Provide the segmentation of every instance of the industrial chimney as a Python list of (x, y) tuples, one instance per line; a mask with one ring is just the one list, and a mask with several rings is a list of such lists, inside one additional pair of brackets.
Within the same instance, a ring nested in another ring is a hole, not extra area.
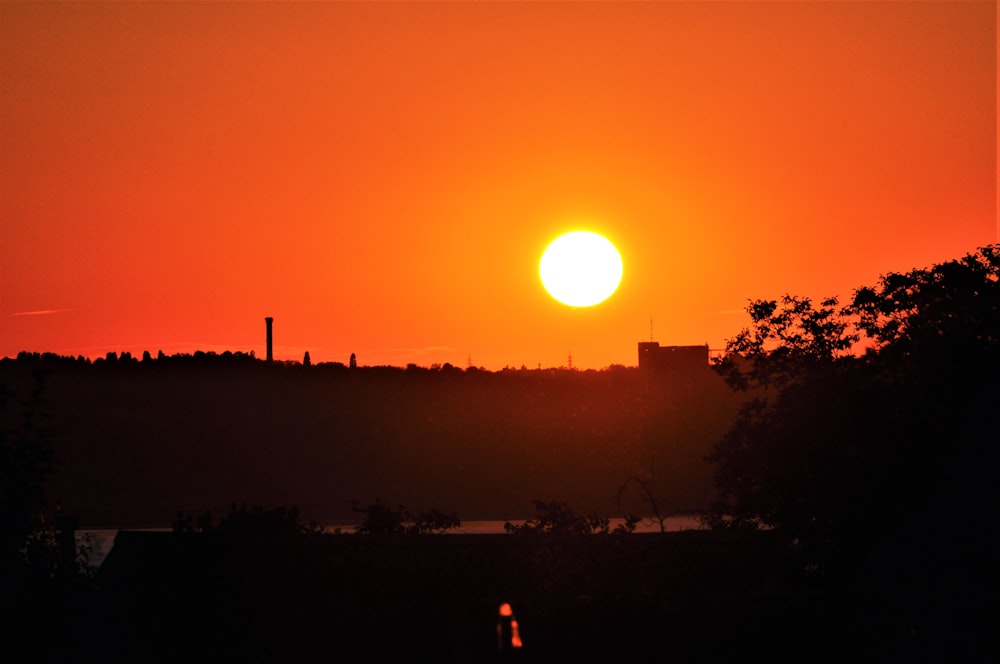
[(265, 317), (266, 327), (266, 362), (271, 363), (273, 359), (272, 330), (273, 317)]

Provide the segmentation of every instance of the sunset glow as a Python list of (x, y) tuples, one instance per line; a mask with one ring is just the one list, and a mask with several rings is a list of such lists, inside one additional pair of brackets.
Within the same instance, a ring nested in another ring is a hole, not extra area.
[[(996, 2), (904, 2), (401, 3), (0, 3), (0, 357), (24, 350), (96, 357), (115, 352), (265, 351), (263, 316), (275, 317), (274, 358), (346, 363), (353, 352), (359, 365), (560, 366), (570, 348), (579, 368), (636, 364), (636, 342), (648, 338), (651, 317), (663, 344), (707, 344), (717, 350), (744, 325), (747, 299), (785, 294), (844, 297), (888, 271), (931, 265), (996, 241)], [(626, 261), (626, 285), (597, 308), (558, 307), (538, 284), (538, 257), (573, 219), (598, 219)]]

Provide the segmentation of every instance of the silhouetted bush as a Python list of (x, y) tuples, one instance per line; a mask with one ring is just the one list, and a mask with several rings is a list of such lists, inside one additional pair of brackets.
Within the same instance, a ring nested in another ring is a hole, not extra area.
[(234, 503), (228, 514), (220, 519), (218, 523), (213, 523), (211, 512), (207, 511), (198, 517), (178, 513), (172, 528), (175, 533), (216, 532), (225, 535), (246, 535), (283, 537), (301, 534), (311, 534), (321, 532), (323, 527), (316, 523), (301, 524), (299, 511), (297, 507), (288, 508), (281, 506), (266, 510), (259, 506), (249, 507), (244, 503), (237, 507)]
[(425, 512), (411, 512), (401, 505), (395, 508), (380, 499), (376, 501), (366, 507), (360, 507), (356, 501), (352, 502), (352, 510), (364, 514), (362, 521), (356, 528), (356, 534), (379, 535), (422, 535), (444, 532), (462, 525), (456, 513), (445, 513), (435, 508)]
[[(610, 518), (591, 514), (577, 514), (565, 503), (557, 501), (541, 501), (534, 501), (536, 516), (519, 525), (506, 521), (503, 527), (508, 534), (527, 534), (540, 533), (563, 534), (606, 534), (610, 532)], [(632, 533), (641, 518), (631, 515), (626, 517), (624, 523), (619, 525), (614, 529), (615, 533)]]

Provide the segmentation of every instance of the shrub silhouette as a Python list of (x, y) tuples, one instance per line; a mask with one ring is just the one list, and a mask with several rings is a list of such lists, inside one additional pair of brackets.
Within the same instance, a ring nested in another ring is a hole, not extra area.
[[(536, 516), (520, 524), (505, 522), (504, 529), (509, 534), (555, 533), (553, 534), (606, 534), (611, 532), (609, 518), (591, 514), (578, 515), (565, 502), (534, 500)], [(632, 533), (640, 518), (633, 516), (627, 516), (624, 524), (617, 527), (614, 532)]]
[(395, 508), (380, 499), (376, 501), (366, 507), (359, 507), (357, 501), (352, 501), (352, 510), (364, 514), (362, 521), (355, 529), (356, 534), (379, 535), (421, 535), (445, 532), (462, 524), (456, 513), (445, 513), (435, 508), (425, 512), (411, 512), (401, 505)]

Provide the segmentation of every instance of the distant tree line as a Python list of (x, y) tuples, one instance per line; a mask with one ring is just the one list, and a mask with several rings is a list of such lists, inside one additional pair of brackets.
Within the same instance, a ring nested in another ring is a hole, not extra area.
[[(225, 351), (221, 352), (196, 350), (192, 353), (167, 354), (160, 349), (154, 356), (148, 349), (138, 358), (129, 351), (109, 351), (104, 356), (91, 359), (85, 355), (67, 356), (49, 352), (20, 351), (14, 358), (0, 358), (0, 366), (14, 364), (27, 365), (40, 368), (52, 368), (73, 366), (124, 367), (143, 365), (231, 366), (254, 364), (262, 365), (267, 363), (256, 357), (255, 351)], [(336, 361), (328, 362), (313, 362), (307, 350), (301, 362), (289, 360), (275, 360), (269, 365), (280, 367), (299, 367), (331, 370), (354, 369), (422, 373), (438, 373), (452, 375), (467, 373), (594, 373), (600, 371), (634, 371), (636, 368), (614, 363), (603, 369), (574, 369), (563, 367), (529, 368), (522, 364), (519, 368), (507, 366), (495, 372), (473, 365), (462, 368), (448, 362), (435, 363), (425, 366), (410, 362), (403, 366), (391, 365), (377, 365), (359, 366), (353, 353), (348, 364)]]
[(144, 351), (141, 358), (136, 358), (128, 351), (117, 352), (109, 351), (104, 356), (92, 360), (85, 356), (63, 356), (49, 352), (44, 353), (20, 351), (14, 359), (6, 358), (0, 359), (0, 363), (9, 363), (14, 362), (41, 367), (51, 367), (81, 365), (99, 366), (103, 365), (124, 366), (152, 363), (196, 363), (200, 364), (243, 363), (256, 360), (254, 351), (247, 352), (239, 351), (225, 351), (221, 353), (210, 351), (196, 351), (192, 353), (183, 353), (167, 355), (161, 349), (155, 357), (148, 351)]

